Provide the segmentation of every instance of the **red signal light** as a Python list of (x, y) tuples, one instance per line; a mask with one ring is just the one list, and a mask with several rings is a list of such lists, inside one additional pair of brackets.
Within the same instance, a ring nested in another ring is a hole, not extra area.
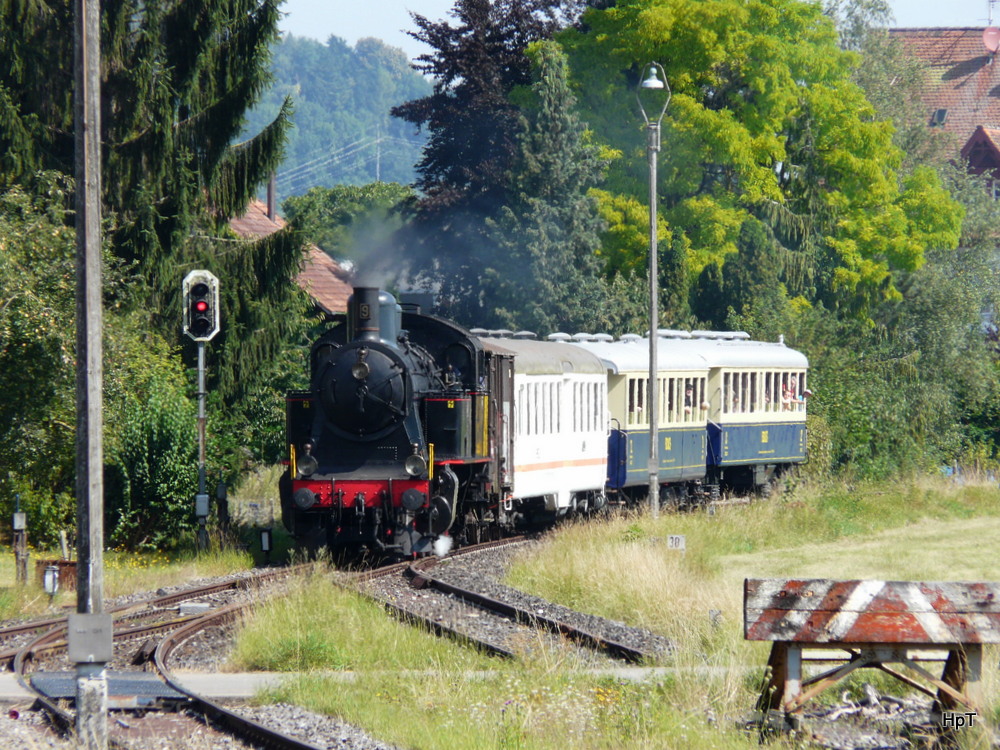
[(195, 308), (197, 312), (205, 312), (208, 308), (208, 304), (205, 300), (200, 300), (195, 303)]

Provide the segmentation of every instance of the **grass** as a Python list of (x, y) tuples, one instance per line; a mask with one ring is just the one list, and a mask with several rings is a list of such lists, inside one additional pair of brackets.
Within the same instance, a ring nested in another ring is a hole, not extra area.
[[(886, 487), (836, 487), (823, 492), (802, 490), (765, 503), (724, 508), (715, 513), (666, 514), (655, 520), (642, 514), (561, 526), (511, 570), (508, 583), (570, 606), (647, 627), (673, 639), (680, 649), (669, 665), (678, 669), (656, 682), (632, 683), (598, 676), (552, 661), (510, 663), (490, 658), (386, 618), (380, 608), (315, 581), (282, 604), (267, 605), (248, 624), (231, 668), (302, 670), (262, 699), (291, 701), (363, 725), (379, 738), (409, 748), (658, 748), (753, 748), (758, 741), (736, 729), (736, 720), (752, 708), (767, 656), (767, 644), (747, 643), (742, 638), (742, 578), (775, 576), (949, 580), (1000, 580), (1000, 561), (989, 554), (1000, 529), (1000, 493), (995, 486), (956, 485), (942, 480), (918, 480)], [(997, 653), (989, 650), (985, 690), (992, 718), (1000, 718), (1000, 693), (995, 668)], [(906, 689), (865, 669), (844, 687), (859, 694), (866, 680), (882, 691)], [(686, 534), (685, 554), (666, 548), (669, 534)], [(978, 731), (959, 736), (963, 747), (987, 747)], [(773, 747), (795, 747), (794, 741), (780, 738)]]

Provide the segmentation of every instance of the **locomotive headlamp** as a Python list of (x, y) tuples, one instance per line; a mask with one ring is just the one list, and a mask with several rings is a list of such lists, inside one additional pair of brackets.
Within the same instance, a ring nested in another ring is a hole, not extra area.
[(351, 366), (351, 375), (357, 380), (361, 381), (368, 377), (370, 373), (370, 367), (365, 361), (367, 354), (367, 349), (362, 348), (357, 351), (357, 361)]
[(304, 477), (310, 476), (316, 472), (318, 468), (318, 462), (312, 455), (304, 454), (297, 459), (297, 466), (299, 474)]
[(427, 463), (425, 459), (417, 453), (406, 458), (404, 462), (404, 470), (411, 476), (419, 476), (425, 473), (427, 469)]

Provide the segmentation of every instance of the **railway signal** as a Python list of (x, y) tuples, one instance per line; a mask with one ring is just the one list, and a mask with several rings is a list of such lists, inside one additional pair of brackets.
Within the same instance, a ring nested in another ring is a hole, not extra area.
[(206, 488), (205, 449), (205, 430), (206, 426), (205, 405), (205, 342), (210, 341), (220, 330), (219, 280), (207, 270), (193, 270), (187, 274), (182, 283), (183, 297), (183, 332), (197, 343), (198, 355), (198, 468), (199, 480), (198, 491), (195, 497), (195, 514), (198, 521), (197, 542), (200, 550), (206, 550), (208, 546), (207, 522), (209, 499)]
[(183, 330), (192, 340), (201, 342), (211, 340), (220, 330), (219, 280), (207, 270), (193, 270), (183, 279)]

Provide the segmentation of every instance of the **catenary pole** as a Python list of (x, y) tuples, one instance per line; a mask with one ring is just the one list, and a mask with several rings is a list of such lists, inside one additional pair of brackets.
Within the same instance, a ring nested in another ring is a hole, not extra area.
[(77, 730), (79, 746), (91, 750), (105, 750), (108, 744), (106, 663), (111, 640), (110, 625), (103, 616), (103, 457), (102, 390), (103, 378), (101, 248), (100, 89), (100, 0), (74, 0), (74, 82), (77, 278), (76, 300), (77, 324), (77, 385), (76, 484), (78, 534), (77, 597), (77, 619), (70, 624), (70, 657), (76, 664)]

